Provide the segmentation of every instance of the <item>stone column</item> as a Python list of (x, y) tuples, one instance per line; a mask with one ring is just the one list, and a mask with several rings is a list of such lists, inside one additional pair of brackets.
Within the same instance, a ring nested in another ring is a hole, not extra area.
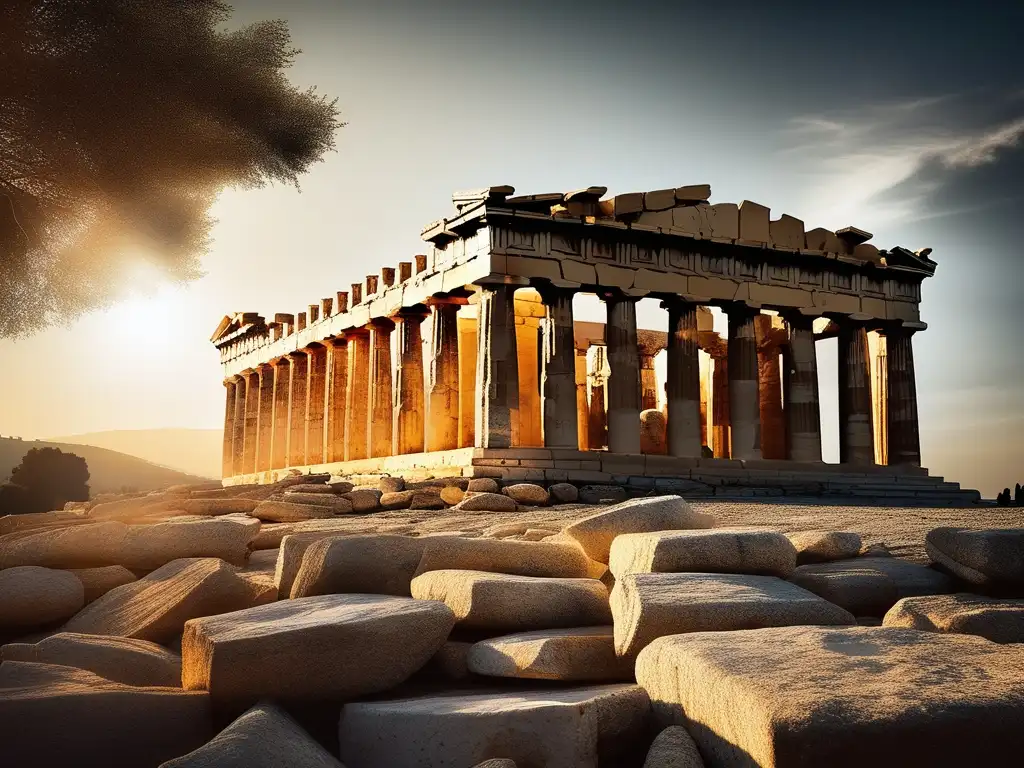
[(306, 404), (308, 379), (306, 353), (299, 351), (289, 353), (288, 359), (290, 366), (289, 389), (289, 419), (288, 423), (289, 443), (288, 466), (296, 467), (305, 465)]
[(290, 364), (287, 357), (276, 361), (273, 365), (273, 381), (274, 391), (273, 414), (273, 430), (271, 454), (271, 468), (280, 469), (288, 466), (290, 443), (290, 426), (289, 422), (290, 406)]
[(587, 349), (580, 349), (576, 348), (574, 357), (575, 367), (576, 401), (577, 415), (577, 439), (579, 450), (587, 450), (589, 446), (589, 421), (587, 391)]
[(259, 380), (259, 397), (256, 456), (256, 472), (263, 472), (271, 469), (273, 432), (274, 378), (274, 367), (268, 364), (263, 364), (258, 368)]
[(325, 403), (324, 458), (325, 462), (339, 462), (344, 460), (345, 440), (345, 422), (348, 367), (347, 339), (333, 339), (328, 342), (325, 381)]
[(393, 409), (392, 390), (391, 337), (395, 324), (388, 319), (380, 319), (372, 322), (367, 328), (370, 333), (369, 408), (367, 430), (367, 449), (369, 457), (384, 457), (392, 454)]
[(700, 369), (698, 351), (697, 304), (671, 298), (661, 304), (669, 313), (667, 360), (667, 447), (669, 455), (681, 457), (700, 457), (702, 448), (701, 435)]
[(712, 431), (713, 453), (715, 458), (731, 458), (731, 448), (730, 441), (731, 437), (728, 359), (727, 347), (724, 343), (721, 349), (712, 354), (713, 365), (712, 380)]
[(476, 389), (478, 338), (477, 328), (478, 320), (477, 316), (467, 317), (460, 316), (467, 310), (460, 310), (457, 317), (458, 353), (459, 425), (459, 440), (458, 447), (471, 447), (475, 445), (476, 411)]
[(324, 460), (325, 379), (326, 375), (327, 349), (320, 345), (313, 345), (307, 349), (307, 390), (304, 439), (305, 463), (309, 465), (323, 464)]
[(660, 350), (656, 345), (643, 343), (643, 341), (638, 341), (638, 350), (640, 368), (641, 410), (658, 409), (657, 379), (654, 364), (655, 357)]
[(361, 329), (345, 333), (348, 340), (348, 369), (345, 416), (345, 439), (344, 460), (348, 461), (367, 458), (368, 416), (370, 355), (370, 339), (367, 331)]
[(475, 443), (480, 448), (505, 448), (519, 445), (519, 391), (517, 345), (513, 295), (518, 285), (486, 283), (480, 286), (478, 310), (477, 368), (475, 401), (476, 409)]
[(256, 452), (258, 436), (259, 388), (259, 374), (254, 371), (245, 375), (246, 381), (246, 394), (244, 407), (245, 419), (244, 427), (243, 442), (242, 470), (244, 474), (253, 474), (256, 470)]
[(607, 447), (607, 425), (606, 390), (607, 386), (606, 347), (602, 346), (596, 346), (590, 370), (588, 377), (589, 398), (588, 419), (588, 445), (591, 450), (601, 450)]
[(640, 453), (640, 421), (641, 399), (636, 317), (636, 304), (640, 297), (624, 295), (620, 292), (609, 292), (602, 297), (607, 305), (606, 339), (610, 372), (608, 387), (608, 448), (610, 452), (636, 454)]
[(246, 392), (248, 380), (245, 375), (237, 375), (235, 379), (235, 391), (232, 440), (232, 476), (244, 474), (244, 452)]
[(887, 433), (888, 437), (887, 458), (889, 465), (921, 466), (919, 427), (915, 370), (912, 343), (912, 335), (916, 329), (904, 326), (885, 331), (886, 341), (887, 391)]
[(840, 462), (865, 465), (874, 464), (874, 454), (869, 352), (866, 328), (862, 322), (848, 318), (838, 319), (839, 407)]
[(458, 304), (451, 301), (437, 300), (432, 302), (432, 319), (428, 394), (427, 419), (425, 427), (427, 451), (453, 450), (460, 446), (460, 412), (459, 359), (460, 351), (458, 325)]
[(424, 451), (424, 413), (425, 409), (424, 392), (423, 344), (421, 326), (428, 312), (425, 306), (418, 311), (411, 309), (404, 310), (394, 318), (398, 336), (398, 355), (394, 386), (393, 426), (392, 445), (395, 454), (419, 453)]
[(780, 362), (780, 345), (785, 343), (786, 332), (774, 326), (774, 319), (772, 315), (759, 314), (754, 319), (758, 359), (759, 405), (760, 421), (762, 428), (761, 440), (762, 458), (780, 460), (787, 457), (786, 434), (786, 423), (783, 411), (782, 386), (782, 372)]
[(225, 412), (222, 442), (222, 477), (226, 478), (233, 476), (233, 449), (235, 402), (237, 385), (234, 379), (228, 379), (223, 382), (225, 387)]
[(759, 385), (758, 380), (758, 360), (754, 320), (759, 312), (742, 304), (733, 304), (726, 309), (729, 327), (728, 354), (730, 419), (731, 423), (731, 445), (732, 459), (762, 459)]
[(813, 318), (796, 313), (785, 315), (789, 331), (790, 367), (785, 412), (788, 424), (789, 442), (789, 458), (795, 461), (821, 462), (821, 438), (816, 349), (813, 330)]
[(541, 407), (543, 426), (543, 442), (546, 447), (579, 448), (578, 415), (573, 310), (573, 288), (545, 285), (538, 288), (545, 308), (545, 316), (542, 323), (541, 378)]

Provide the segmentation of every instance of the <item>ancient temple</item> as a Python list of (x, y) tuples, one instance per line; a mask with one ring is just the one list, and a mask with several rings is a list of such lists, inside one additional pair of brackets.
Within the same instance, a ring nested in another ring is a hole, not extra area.
[[(873, 246), (871, 234), (858, 228), (805, 230), (803, 221), (749, 201), (711, 204), (708, 184), (604, 198), (603, 186), (564, 193), (515, 195), (513, 187), (497, 186), (453, 195), (454, 212), (422, 230), (426, 252), (309, 305), (306, 311), (264, 317), (250, 311), (224, 317), (211, 339), (221, 354), (226, 392), (223, 468), (225, 483), (268, 482), (292, 470), (486, 476), (547, 482), (616, 482), (639, 487), (684, 487), (686, 483), (794, 491), (880, 484), (923, 493), (958, 491), (921, 468), (912, 336), (927, 327), (920, 320), (921, 283), (937, 268), (929, 252)], [(838, 338), (840, 464), (822, 464), (816, 342)], [(580, 292), (596, 294), (608, 310), (606, 323), (574, 321), (573, 297)], [(637, 328), (637, 301), (656, 298), (669, 314), (665, 329)], [(710, 307), (726, 315), (728, 333), (714, 332)], [(659, 387), (653, 361), (664, 349), (666, 376)]]

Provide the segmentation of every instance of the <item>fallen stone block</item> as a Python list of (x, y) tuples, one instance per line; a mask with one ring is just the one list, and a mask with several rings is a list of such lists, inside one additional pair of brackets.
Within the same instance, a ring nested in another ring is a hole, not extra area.
[(425, 544), (429, 540), (395, 535), (357, 536), (328, 538), (313, 543), (307, 548), (292, 586), (290, 597), (295, 598), (329, 594), (362, 593), (404, 596), (410, 596), (410, 584), (419, 564)]
[(449, 506), (453, 506), (462, 501), (465, 496), (465, 492), (457, 486), (445, 486), (440, 492), (441, 499)]
[(1024, 689), (1020, 684), (1022, 651), (966, 635), (948, 635), (904, 629), (850, 627), (840, 628), (800, 626), (737, 632), (713, 632), (661, 637), (646, 648), (637, 658), (637, 679), (650, 695), (660, 722), (686, 725), (708, 765), (777, 767), (808, 766), (895, 768), (922, 766), (1002, 765), (1024, 747)]
[(353, 511), (357, 513), (363, 513), (375, 511), (379, 506), (380, 500), (383, 494), (379, 489), (357, 488), (347, 493), (343, 496), (351, 502)]
[(173, 561), (135, 582), (115, 588), (80, 611), (64, 626), (64, 631), (135, 638), (161, 643), (182, 632), (186, 622), (193, 618), (234, 611), (254, 605), (258, 599), (247, 582), (239, 576), (236, 569), (215, 558), (189, 558)]
[(351, 482), (340, 480), (336, 480), (326, 483), (331, 490), (331, 491), (337, 494), (344, 494), (353, 490), (355, 486)]
[(973, 530), (943, 527), (931, 530), (926, 536), (926, 551), (932, 560), (958, 578), (976, 586), (997, 589), (1024, 596), (1024, 528)]
[(569, 483), (556, 483), (547, 488), (552, 502), (558, 504), (575, 503), (579, 497), (579, 491), (576, 486)]
[(468, 484), (464, 490), (469, 491), (483, 493), (499, 493), (500, 489), (499, 484), (492, 478), (475, 478), (469, 480)]
[(586, 485), (578, 488), (578, 500), (580, 503), (593, 505), (600, 504), (615, 504), (624, 502), (629, 496), (623, 487), (615, 485)]
[[(267, 500), (259, 503), (251, 514), (254, 518), (270, 522), (294, 522), (335, 517), (335, 507), (282, 501)], [(351, 504), (347, 510), (351, 512)]]
[(461, 628), (501, 632), (508, 632), (608, 624), (610, 618), (607, 589), (600, 581), (593, 579), (569, 578), (544, 578), (461, 570), (436, 570), (417, 576), (411, 583), (411, 593), (416, 599), (442, 601), (452, 609)]
[(644, 763), (643, 768), (704, 768), (705, 766), (695, 743), (687, 730), (681, 726), (669, 726), (660, 732), (651, 745)]
[(271, 703), (261, 703), (250, 709), (209, 742), (190, 753), (162, 764), (159, 768), (282, 768), (344, 768), (341, 763), (318, 743), (283, 710)]
[(128, 531), (128, 526), (121, 522), (112, 521), (34, 532), (23, 535), (14, 532), (0, 539), (0, 570), (25, 565), (63, 569), (73, 569), (120, 564), (119, 554), (124, 539)]
[(413, 490), (402, 490), (404, 491), (382, 493), (379, 502), (380, 507), (385, 510), (391, 510), (406, 509), (410, 508), (413, 499), (418, 493)]
[(514, 512), (517, 508), (516, 502), (511, 498), (500, 493), (482, 492), (467, 492), (463, 499), (455, 505), (453, 509), (469, 512)]
[(296, 577), (300, 569), (304, 555), (311, 545), (318, 541), (340, 535), (330, 531), (290, 534), (283, 539), (277, 555), (273, 577), (279, 600), (289, 598)]
[[(0, 516), (0, 537), (18, 531), (44, 529), (66, 525), (85, 524), (92, 522), (86, 514), (84, 508), (80, 507), (68, 510)], [(69, 504), (88, 504), (85, 502), (69, 502)]]
[(230, 514), (252, 512), (260, 502), (250, 499), (225, 498), (223, 499), (191, 499), (184, 501), (181, 505), (181, 509), (187, 513), (193, 515), (216, 516)]
[(623, 534), (616, 537), (611, 545), (609, 567), (615, 577), (620, 578), (630, 573), (670, 572), (747, 574), (786, 577), (796, 568), (796, 550), (784, 534), (772, 531), (715, 529), (711, 530), (660, 531), (648, 533)]
[(327, 595), (284, 601), (232, 613), (196, 619), (187, 623), (182, 643), (183, 687), (189, 690), (208, 690), (215, 700), (237, 702), (269, 697), (290, 700), (313, 699), (348, 699), (391, 689), (424, 665), (443, 644), (454, 624), (454, 614), (442, 603), (364, 594), (360, 595)]
[(406, 490), (406, 483), (403, 477), (382, 476), (378, 483), (378, 487), (382, 494), (401, 492)]
[(112, 768), (136, 768), (154, 766), (199, 747), (211, 737), (209, 696), (203, 692), (187, 692), (178, 688), (134, 687), (111, 681), (87, 671), (58, 665), (5, 661), (0, 667), (0, 720), (3, 724), (3, 758), (5, 765), (32, 768), (72, 765)]
[(18, 566), (0, 571), (0, 629), (25, 629), (45, 626), (71, 617), (83, 607), (85, 603), (83, 583), (71, 572), (32, 566)]
[(127, 522), (136, 517), (159, 512), (163, 512), (182, 508), (185, 498), (176, 494), (156, 493), (143, 496), (96, 504), (90, 508), (88, 514), (90, 518), (97, 521), (118, 520)]
[(4, 661), (24, 661), (60, 665), (88, 671), (108, 680), (127, 685), (147, 687), (181, 687), (181, 660), (179, 656), (154, 643), (130, 638), (62, 632), (47, 637), (33, 644), (14, 643), (0, 647), (0, 658)]
[(351, 491), (353, 487), (351, 483), (340, 482), (332, 484), (320, 484), (302, 483), (289, 486), (285, 491), (285, 495), (296, 494), (319, 494), (340, 495)]
[(104, 567), (70, 570), (83, 584), (86, 604), (90, 603), (116, 587), (135, 581), (137, 577), (129, 570), (121, 566), (108, 566)]
[(944, 594), (952, 591), (952, 582), (946, 575), (933, 569), (894, 557), (860, 557), (852, 559), (827, 563), (798, 566), (790, 577), (790, 581), (846, 609), (857, 616), (882, 616), (900, 598), (934, 594)]
[(474, 644), (469, 642), (449, 640), (431, 657), (421, 671), (424, 676), (434, 678), (451, 681), (464, 681), (469, 679), (471, 674), (468, 667), (468, 654)]
[(439, 494), (439, 492), (417, 491), (413, 496), (410, 504), (410, 508), (416, 510), (435, 510), (444, 509), (446, 505), (444, 501)]
[(550, 500), (550, 495), (547, 489), (541, 486), (530, 483), (519, 483), (511, 485), (505, 487), (502, 492), (514, 500), (517, 504), (537, 506), (544, 506), (548, 504)]
[(469, 671), (486, 676), (571, 681), (633, 681), (633, 659), (616, 656), (612, 626), (597, 626), (565, 629), (542, 630), (498, 637), (476, 643), (469, 650), (467, 661)]
[(567, 689), (427, 697), (346, 704), (342, 712), (339, 733), (341, 761), (360, 768), (466, 768), (499, 755), (521, 766), (563, 766), (577, 768), (595, 768), (606, 751), (633, 743), (642, 733), (651, 702), (638, 686), (623, 684)]
[(425, 542), (416, 575), (430, 571), (451, 570), (481, 571), (541, 577), (589, 577), (591, 569), (590, 562), (580, 547), (571, 542), (557, 543), (545, 543), (484, 538), (438, 537)]
[(632, 499), (615, 505), (567, 526), (563, 531), (578, 542), (591, 559), (608, 564), (610, 547), (616, 536), (629, 533), (638, 533), (665, 530), (705, 529), (714, 527), (715, 520), (712, 516), (696, 512), (679, 496), (662, 496)]
[(255, 551), (279, 548), (285, 536), (300, 533), (322, 532), (343, 535), (374, 533), (376, 528), (364, 526), (358, 519), (345, 517), (333, 518), (306, 520), (284, 523), (268, 523), (262, 524), (260, 530), (249, 546)]
[(611, 609), (614, 621), (616, 652), (624, 656), (633, 656), (655, 639), (666, 635), (699, 632), (722, 632), (804, 624), (825, 625), (848, 625), (856, 623), (854, 615), (804, 589), (776, 577), (745, 575), (678, 573), (630, 573), (617, 580), (611, 594)]
[(174, 560), (186, 558), (216, 558), (240, 567), (246, 564), (249, 554), (249, 543), (259, 531), (259, 521), (247, 517), (233, 518), (223, 517), (199, 521), (177, 521), (145, 526), (131, 526), (125, 536), (116, 563), (131, 569), (144, 570), (158, 568)]
[(289, 488), (287, 492), (272, 500), (284, 501), (289, 503), (327, 507), (335, 514), (345, 514), (353, 510), (352, 502), (347, 498), (349, 494), (321, 493), (301, 493)]
[(857, 557), (861, 550), (862, 542), (860, 535), (852, 532), (808, 531), (787, 534), (797, 553), (797, 565), (812, 563), (827, 562)]
[(996, 599), (965, 593), (904, 598), (897, 602), (884, 616), (883, 625), (889, 627), (902, 627), (928, 631), (976, 635), (998, 643), (1024, 643), (1024, 600)]

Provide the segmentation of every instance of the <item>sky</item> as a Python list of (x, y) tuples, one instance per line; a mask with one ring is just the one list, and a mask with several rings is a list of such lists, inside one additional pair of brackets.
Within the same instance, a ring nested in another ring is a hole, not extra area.
[[(816, 226), (866, 228), (880, 247), (932, 248), (938, 272), (923, 285), (922, 318), (930, 327), (914, 337), (924, 462), (933, 472), (989, 495), (1024, 478), (1024, 357), (1019, 341), (1024, 325), (1024, 50), (1019, 43), (1024, 4), (981, 2), (965, 13), (961, 4), (866, 0), (847, 7), (807, 2), (748, 3), (634, 2), (359, 2), (236, 0), (232, 25), (284, 17), (302, 53), (288, 76), (337, 99), (345, 122), (333, 153), (301, 180), (301, 192), (289, 187), (223, 192), (213, 212), (218, 219), (203, 278), (185, 287), (159, 287), (138, 274), (139, 293), (120, 305), (20, 341), (0, 341), (0, 370), (9, 371), (0, 400), (0, 434), (35, 438), (105, 430), (171, 427), (218, 428), (224, 415), (219, 357), (208, 339), (222, 315), (237, 311), (293, 312), (421, 251), (421, 226), (450, 212), (452, 190), (511, 183), (520, 194), (605, 185), (611, 194), (710, 182), (713, 202), (753, 200)], [(652, 300), (640, 304), (640, 325), (653, 328), (666, 321)], [(819, 358), (825, 384), (835, 365), (834, 353), (822, 343)], [(597, 307), (586, 305), (578, 319), (602, 320)]]

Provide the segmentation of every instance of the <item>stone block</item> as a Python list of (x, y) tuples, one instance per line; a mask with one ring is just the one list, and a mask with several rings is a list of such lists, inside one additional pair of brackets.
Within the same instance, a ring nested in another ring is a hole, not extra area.
[(282, 709), (272, 703), (262, 703), (251, 708), (208, 743), (187, 754), (162, 764), (159, 768), (277, 768), (282, 765), (291, 768), (344, 768), (341, 763), (310, 736)]
[(254, 605), (259, 597), (234, 568), (215, 558), (177, 559), (134, 582), (115, 588), (77, 613), (63, 628), (68, 632), (133, 638), (164, 643), (181, 632), (186, 622), (193, 618), (246, 608)]
[(562, 278), (571, 281), (586, 285), (597, 285), (598, 281), (594, 265), (586, 264), (566, 259), (561, 261)]
[(715, 519), (711, 516), (696, 512), (679, 496), (659, 496), (625, 501), (570, 524), (565, 529), (565, 533), (580, 544), (589, 558), (607, 564), (612, 542), (616, 536), (627, 533), (638, 533), (663, 530), (679, 530), (714, 527)]
[(548, 504), (550, 500), (550, 495), (547, 489), (540, 485), (529, 483), (519, 483), (510, 485), (505, 487), (502, 492), (514, 500), (518, 504), (537, 506), (544, 506)]
[(643, 206), (645, 211), (662, 211), (676, 207), (676, 202), (675, 189), (665, 189), (646, 192), (643, 195)]
[(197, 748), (210, 738), (210, 702), (207, 694), (172, 688), (134, 687), (111, 681), (90, 672), (60, 665), (5, 661), (0, 667), (0, 720), (3, 724), (3, 758), (5, 765), (32, 768), (69, 765), (135, 768), (154, 766)]
[(110, 681), (127, 685), (147, 687), (181, 687), (181, 657), (156, 644), (139, 639), (62, 632), (46, 637), (34, 644), (11, 644), (0, 647), (0, 658), (4, 661), (23, 661), (59, 665), (88, 671)]
[[(318, 519), (328, 519), (335, 516), (334, 506), (330, 506), (283, 501), (269, 500), (259, 503), (251, 513), (252, 517), (263, 521), (279, 523), (288, 522), (295, 522)], [(351, 512), (351, 504), (344, 499), (338, 499), (348, 504), (348, 508)]]
[(750, 283), (749, 288), (750, 299), (767, 307), (794, 308), (803, 308), (812, 306), (814, 299), (812, 292), (807, 290), (776, 285), (765, 285), (758, 283)]
[(854, 558), (859, 554), (863, 543), (859, 534), (851, 532), (815, 531), (804, 531), (787, 534), (797, 553), (797, 563), (801, 565), (811, 563), (826, 562)]
[(982, 587), (999, 588), (1024, 595), (1024, 528), (971, 530), (961, 528), (939, 527), (928, 532), (925, 543), (928, 555), (937, 564), (965, 582)]
[(689, 285), (687, 276), (679, 274), (653, 271), (645, 268), (637, 269), (634, 278), (634, 288), (655, 292), (686, 294), (689, 292)]
[(643, 731), (651, 702), (638, 686), (623, 684), (580, 688), (519, 692), (515, 695), (488, 693), (413, 698), (345, 704), (339, 728), (340, 754), (344, 763), (362, 768), (466, 768), (499, 754), (521, 766), (563, 766), (577, 768), (597, 768), (599, 756), (606, 765), (605, 752), (633, 745)]
[(597, 273), (597, 281), (599, 285), (608, 288), (612, 288), (629, 289), (633, 287), (634, 281), (634, 270), (628, 268), (615, 266), (606, 264), (597, 264), (595, 268)]
[(676, 207), (672, 211), (672, 228), (695, 238), (701, 238), (703, 225), (706, 220), (705, 211), (710, 206), (704, 205)]
[(744, 199), (738, 206), (739, 222), (739, 239), (751, 242), (761, 243), (766, 245), (771, 241), (770, 232), (770, 208)]
[(998, 599), (965, 593), (902, 598), (884, 616), (883, 625), (889, 627), (900, 627), (937, 632), (976, 635), (997, 643), (1024, 643), (1024, 600)]
[(465, 491), (484, 493), (500, 493), (500, 486), (495, 480), (488, 478), (470, 479)]
[(930, 568), (893, 557), (858, 557), (848, 560), (798, 566), (791, 576), (790, 581), (848, 610), (855, 615), (882, 616), (899, 598), (935, 594), (944, 594), (952, 591), (952, 582), (946, 575)]
[(259, 502), (252, 499), (227, 498), (223, 499), (190, 499), (183, 502), (181, 508), (187, 513), (191, 515), (216, 516), (228, 514), (247, 513), (253, 511)]
[(704, 768), (705, 765), (696, 745), (686, 728), (675, 725), (666, 728), (660, 732), (651, 745), (644, 763), (643, 768)]
[(516, 503), (513, 499), (500, 493), (478, 492), (470, 492), (452, 508), (462, 511), (471, 512), (514, 512), (517, 508)]
[(610, 619), (607, 588), (597, 579), (571, 578), (543, 578), (461, 570), (437, 570), (416, 576), (411, 585), (412, 596), (421, 600), (436, 600), (446, 603), (455, 614), (458, 626), (464, 629), (507, 632), (606, 624)]
[(130, 526), (123, 540), (115, 563), (136, 570), (154, 569), (180, 558), (218, 558), (234, 565), (242, 566), (247, 562), (249, 554), (249, 544), (258, 532), (260, 525), (257, 520), (246, 517), (222, 517), (214, 519), (192, 521), (186, 520), (149, 525)]
[(574, 503), (578, 500), (579, 492), (575, 485), (565, 482), (552, 484), (548, 489), (552, 504), (565, 504)]
[(842, 242), (833, 231), (822, 228), (816, 228), (805, 233), (805, 248), (809, 250), (818, 251), (831, 254), (837, 254), (845, 252), (845, 247)]
[(290, 598), (340, 593), (361, 593), (410, 596), (410, 583), (419, 565), (426, 539), (394, 535), (360, 535), (340, 538), (333, 537), (314, 542), (306, 550), (291, 589)]
[(132, 572), (121, 566), (107, 566), (98, 568), (82, 569), (74, 569), (70, 571), (82, 582), (85, 592), (85, 604), (89, 603), (116, 587), (135, 581), (136, 577)]
[(697, 184), (678, 187), (675, 190), (675, 200), (679, 203), (691, 203), (703, 201), (707, 201), (711, 194), (711, 189), (710, 184)]
[(854, 615), (810, 592), (776, 577), (746, 575), (695, 573), (631, 573), (617, 579), (611, 595), (611, 608), (614, 621), (616, 651), (621, 655), (635, 655), (657, 638), (667, 635), (696, 632), (728, 632), (766, 627), (810, 624), (827, 625), (855, 624)]
[(625, 534), (617, 536), (611, 545), (609, 567), (614, 576), (619, 579), (630, 573), (655, 573), (662, 572), (747, 574), (786, 577), (790, 575), (796, 566), (796, 550), (784, 533), (764, 530), (743, 530), (715, 529), (711, 530), (676, 530)]
[(476, 643), (469, 650), (467, 661), (469, 671), (485, 676), (587, 682), (633, 681), (633, 660), (616, 656), (611, 625), (565, 629), (542, 630), (498, 637)]
[(1021, 653), (975, 637), (873, 627), (828, 628), (803, 626), (727, 633), (703, 633), (660, 638), (646, 648), (636, 662), (637, 679), (650, 695), (660, 723), (686, 724), (708, 765), (753, 766), (808, 766), (898, 768), (913, 765), (948, 766), (1001, 764), (1024, 745), (1024, 692), (1020, 685)]
[(300, 533), (313, 533), (320, 532), (341, 535), (368, 534), (375, 532), (376, 526), (367, 527), (360, 520), (348, 517), (306, 520), (288, 523), (264, 524), (250, 546), (255, 551), (276, 549), (280, 547), (285, 536)]
[(506, 255), (506, 274), (530, 278), (542, 278), (558, 280), (562, 279), (562, 272), (560, 262), (556, 259), (549, 259), (515, 255)]
[(805, 248), (805, 240), (804, 221), (784, 213), (778, 220), (771, 220), (769, 224), (770, 243), (774, 247), (797, 250)]
[(701, 232), (704, 237), (728, 240), (736, 240), (739, 236), (739, 210), (737, 205), (732, 203), (720, 203), (702, 208), (702, 215)]
[(64, 528), (36, 531), (15, 537), (9, 535), (0, 540), (0, 569), (7, 569), (18, 566), (35, 566), (62, 569), (86, 568), (118, 564), (121, 546), (129, 528), (122, 522), (111, 521)]
[(0, 630), (25, 630), (48, 625), (71, 617), (83, 607), (85, 600), (83, 584), (73, 573), (33, 566), (18, 566), (0, 571)]
[(360, 513), (371, 512), (378, 508), (383, 494), (379, 489), (365, 488), (356, 488), (343, 496), (351, 503), (353, 512)]
[[(215, 701), (236, 703), (254, 701), (264, 697), (286, 700), (350, 699), (394, 688), (423, 665), (444, 643), (455, 621), (451, 610), (439, 603), (376, 594), (326, 595), (283, 601), (235, 612), (193, 620), (187, 623), (182, 643), (183, 687), (187, 690), (208, 690)], [(330, 647), (345, 652), (324, 653)]]
[(697, 276), (688, 277), (689, 294), (704, 297), (710, 300), (716, 299), (733, 301), (748, 297), (746, 293), (740, 288), (745, 288), (747, 284), (742, 284), (736, 280), (725, 278)]
[[(582, 550), (573, 542), (549, 543), (491, 539), (470, 539), (458, 537), (435, 538), (425, 543), (421, 559), (416, 571), (417, 576), (430, 571), (446, 570), (477, 571), (539, 577), (586, 578), (590, 573), (591, 567), (590, 562)], [(516, 533), (525, 533), (525, 529)]]

